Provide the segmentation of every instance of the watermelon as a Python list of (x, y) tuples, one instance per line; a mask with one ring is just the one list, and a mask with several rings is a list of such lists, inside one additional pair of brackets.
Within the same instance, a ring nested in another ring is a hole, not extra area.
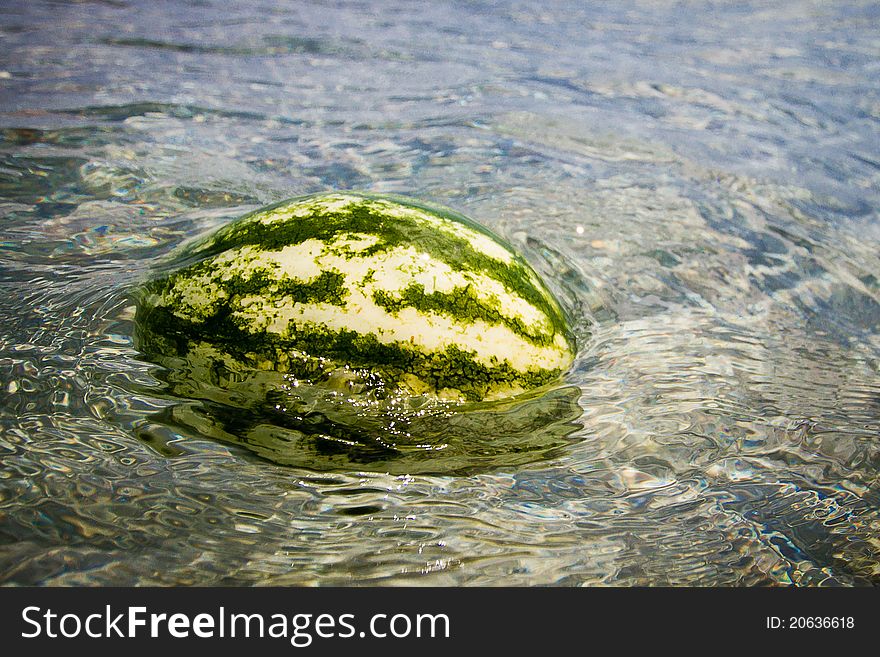
[(211, 384), (253, 381), (255, 371), (273, 375), (264, 381), (321, 386), (385, 399), (388, 395), (426, 397), (459, 402), (493, 400), (514, 396), (557, 380), (571, 366), (575, 346), (562, 309), (534, 270), (500, 238), (455, 211), (396, 196), (341, 192), (300, 197), (261, 208), (184, 247), (143, 286), (137, 295), (136, 338), (139, 349), (165, 365), (184, 369), (193, 377), (211, 378)]

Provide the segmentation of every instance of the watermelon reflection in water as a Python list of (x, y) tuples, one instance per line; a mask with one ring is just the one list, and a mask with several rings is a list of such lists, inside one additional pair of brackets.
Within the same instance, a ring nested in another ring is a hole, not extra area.
[(356, 467), (396, 472), (444, 472), (516, 464), (544, 457), (547, 451), (564, 443), (580, 413), (577, 390), (560, 384), (574, 357), (574, 340), (561, 307), (531, 267), (496, 236), (455, 212), (402, 198), (345, 192), (294, 199), (253, 212), (184, 249), (137, 293), (136, 341), (141, 351), (165, 368), (163, 376), (176, 397), (202, 400), (173, 406), (166, 421), (245, 446), (275, 462), (323, 469)]

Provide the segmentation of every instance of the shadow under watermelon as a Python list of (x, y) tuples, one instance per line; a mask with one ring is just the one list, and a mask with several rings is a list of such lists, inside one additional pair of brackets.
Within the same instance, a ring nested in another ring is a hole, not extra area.
[(577, 387), (566, 385), (538, 390), (508, 400), (459, 405), (422, 400), (402, 399), (400, 404), (385, 404), (382, 409), (354, 407), (348, 399), (336, 400), (326, 395), (290, 395), (275, 389), (259, 404), (235, 405), (210, 399), (184, 400), (159, 412), (155, 420), (182, 433), (219, 440), (245, 448), (257, 456), (277, 464), (320, 471), (364, 471), (411, 474), (465, 475), (534, 463), (558, 456), (564, 447), (578, 440), (572, 436), (581, 426), (577, 421), (583, 412), (578, 403), (581, 391)]

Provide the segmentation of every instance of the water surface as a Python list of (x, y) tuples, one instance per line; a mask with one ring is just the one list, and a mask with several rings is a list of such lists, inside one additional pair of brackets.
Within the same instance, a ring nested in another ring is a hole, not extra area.
[[(21, 584), (847, 585), (880, 583), (880, 225), (877, 214), (880, 177), (880, 12), (872, 2), (683, 2), (431, 3), (133, 2), (0, 3), (0, 583)], [(577, 409), (551, 450), (448, 474), (332, 462), (319, 469), (281, 463), (210, 434), (198, 402), (170, 394), (160, 370), (133, 347), (130, 290), (177, 245), (264, 203), (331, 188), (401, 193), (456, 208), (519, 247), (580, 324), (579, 356), (559, 393)]]

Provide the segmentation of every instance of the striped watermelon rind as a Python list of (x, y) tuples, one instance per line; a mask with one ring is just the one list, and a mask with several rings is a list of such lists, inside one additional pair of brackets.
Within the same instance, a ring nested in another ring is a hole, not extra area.
[(399, 197), (346, 192), (299, 197), (257, 210), (190, 245), (174, 258), (171, 267), (147, 283), (138, 294), (137, 335), (140, 350), (158, 358), (185, 358), (203, 368), (250, 369), (278, 371), (310, 383), (320, 383), (341, 370), (371, 389), (472, 401), (510, 396), (555, 381), (573, 362), (574, 342), (561, 308), (531, 267), (504, 241), (455, 211)]

